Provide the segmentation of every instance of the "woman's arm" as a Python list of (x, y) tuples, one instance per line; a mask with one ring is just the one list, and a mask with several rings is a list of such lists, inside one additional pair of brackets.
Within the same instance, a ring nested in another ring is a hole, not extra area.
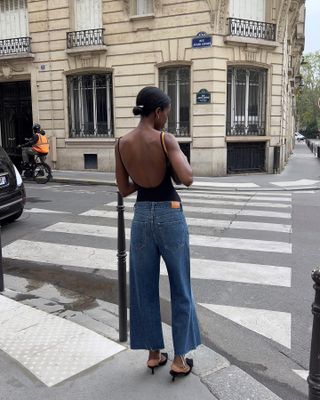
[(131, 182), (128, 174), (123, 164), (119, 154), (119, 147), (118, 140), (115, 146), (116, 173), (116, 181), (120, 194), (124, 197), (126, 197), (134, 192), (138, 189), (135, 183)]
[(167, 154), (175, 174), (174, 179), (176, 182), (179, 181), (186, 186), (190, 186), (193, 182), (193, 175), (191, 167), (186, 157), (182, 151), (175, 137), (171, 134), (165, 133), (165, 145), (167, 150)]

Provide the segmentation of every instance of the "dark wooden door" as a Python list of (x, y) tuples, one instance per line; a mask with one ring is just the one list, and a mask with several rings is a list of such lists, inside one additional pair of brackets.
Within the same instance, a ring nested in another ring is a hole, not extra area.
[(21, 155), (21, 151), (17, 150), (17, 146), (23, 143), (25, 137), (31, 137), (32, 133), (32, 111), (31, 92), (30, 81), (19, 81), (17, 82), (0, 83), (0, 119), (1, 141), (2, 146), (11, 158), (14, 163), (20, 164)]

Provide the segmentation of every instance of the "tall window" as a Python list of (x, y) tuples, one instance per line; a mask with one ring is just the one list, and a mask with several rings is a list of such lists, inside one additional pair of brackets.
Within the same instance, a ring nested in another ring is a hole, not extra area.
[(138, 15), (142, 15), (149, 14), (153, 13), (153, 0), (136, 0), (136, 14)]
[(169, 116), (167, 130), (177, 136), (190, 136), (190, 130), (189, 126), (190, 118), (190, 67), (176, 67), (174, 68), (165, 68), (160, 70), (160, 87), (171, 99), (171, 112)]
[(259, 21), (265, 21), (266, 11), (266, 0), (230, 0), (229, 5), (229, 13), (231, 18), (236, 18), (252, 20)]
[(230, 67), (228, 70), (227, 93), (227, 135), (265, 135), (266, 109), (266, 96), (267, 74), (266, 70), (240, 67)]
[(7, 39), (23, 37), (29, 36), (28, 35), (27, 4), (26, 0), (0, 0), (0, 39)]
[(111, 74), (95, 74), (93, 75), (77, 75), (68, 77), (68, 92), (70, 123), (70, 137), (112, 137), (114, 133), (113, 124), (112, 89), (112, 78)]
[(75, 0), (74, 6), (75, 16), (75, 30), (77, 31), (81, 30), (85, 30), (97, 28), (102, 28), (102, 13), (101, 6), (102, 0)]

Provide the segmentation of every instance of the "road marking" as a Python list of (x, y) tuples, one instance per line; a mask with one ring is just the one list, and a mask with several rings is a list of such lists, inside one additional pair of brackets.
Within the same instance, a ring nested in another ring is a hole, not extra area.
[(293, 369), (292, 371), (302, 378), (302, 379), (307, 380), (307, 379), (309, 375), (309, 371), (307, 370), (297, 370)]
[(29, 209), (25, 208), (24, 211), (30, 213), (36, 213), (53, 214), (71, 214), (71, 212), (62, 211), (50, 210), (45, 209), (33, 208)]
[[(239, 209), (214, 208), (210, 207), (183, 206), (184, 211), (199, 213), (209, 214), (214, 213), (212, 214), (247, 216), (263, 217), (276, 218), (291, 219), (291, 213), (285, 213), (272, 211), (252, 210), (247, 209), (243, 210)], [(129, 208), (133, 208), (134, 203), (130, 201), (125, 201), (125, 206)], [(111, 207), (117, 207), (117, 202), (111, 202), (104, 205)]]
[[(264, 231), (270, 231), (286, 233), (291, 233), (292, 229), (291, 225), (281, 224), (264, 223), (247, 221), (242, 221), (220, 220), (211, 219), (191, 218), (187, 217), (186, 219), (189, 226), (207, 227), (227, 229), (255, 230)], [(116, 211), (98, 210), (93, 209), (87, 211), (80, 214), (80, 216), (96, 217), (116, 219), (118, 218), (118, 214)], [(133, 212), (125, 212), (125, 220), (133, 220)]]
[[(279, 267), (267, 265), (232, 262), (227, 262), (218, 260), (192, 259), (191, 260), (191, 277), (194, 279), (201, 279), (232, 282), (256, 284), (286, 287), (291, 287), (291, 268), (285, 267)], [(164, 264), (162, 262), (161, 269), (161, 274), (167, 275)]]
[(295, 186), (303, 186), (314, 185), (320, 182), (319, 180), (301, 179), (300, 180), (292, 181), (274, 182), (269, 182), (272, 184), (278, 186), (286, 187)]
[(21, 260), (70, 266), (82, 268), (116, 270), (117, 266), (116, 251), (82, 246), (73, 246), (69, 245), (44, 242), (36, 242), (25, 240), (18, 240), (8, 245), (3, 248), (3, 257), (11, 259)]
[[(257, 196), (258, 197), (263, 196), (267, 196), (286, 197), (290, 197), (292, 194), (288, 192), (283, 193), (281, 190), (281, 192), (277, 189), (273, 189), (269, 191), (246, 191), (240, 190), (242, 191), (222, 190), (221, 191), (215, 190), (202, 190), (188, 189), (184, 189), (177, 192), (181, 194), (186, 193), (195, 194), (193, 193), (205, 194), (209, 194), (230, 195)], [(132, 196), (133, 198), (137, 195), (133, 194)]]
[(199, 303), (202, 306), (213, 312), (238, 324), (246, 328), (275, 341), (290, 349), (291, 347), (291, 314), (289, 313), (274, 311), (258, 309), (228, 306), (211, 304)]
[(182, 200), (183, 204), (186, 203), (192, 203), (211, 204), (236, 206), (243, 207), (245, 206), (252, 207), (277, 208), (291, 208), (291, 205), (289, 204), (276, 203), (272, 202), (268, 203), (264, 202), (256, 202), (252, 200), (244, 201), (230, 201), (214, 199), (196, 198), (190, 198), (182, 196)]
[(255, 195), (240, 195), (234, 194), (236, 195), (225, 194), (227, 195), (220, 194), (194, 193), (186, 192), (182, 192), (178, 194), (180, 194), (182, 198), (189, 197), (195, 198), (198, 197), (205, 199), (219, 199), (244, 200), (248, 200), (253, 199), (254, 201), (258, 201), (262, 200), (271, 201), (291, 202), (293, 198), (289, 197), (278, 197), (260, 196), (256, 197)]
[(247, 182), (241, 183), (233, 183), (231, 182), (229, 183), (223, 182), (195, 181), (193, 183), (193, 187), (199, 186), (208, 187), (217, 187), (236, 188), (256, 188), (260, 187), (260, 186), (254, 183)]
[[(196, 246), (213, 247), (244, 250), (268, 252), (287, 253), (292, 253), (292, 244), (284, 242), (247, 239), (235, 238), (225, 238), (212, 236), (196, 235), (190, 234), (190, 246)], [(42, 231), (91, 236), (111, 238), (117, 238), (118, 231), (117, 227), (76, 223), (60, 222), (43, 229)], [(130, 236), (130, 229), (126, 228), (126, 235), (128, 239)]]
[(126, 349), (126, 348), (88, 329), (70, 321), (28, 306), (0, 295), (0, 320), (2, 328), (0, 332), (0, 349), (19, 362), (47, 386), (51, 387), (73, 376)]
[[(87, 247), (58, 244), (43, 242), (35, 242), (23, 240), (18, 240), (3, 248), (3, 257), (11, 259), (16, 259), (35, 262), (70, 266), (82, 268), (109, 270), (117, 270), (117, 258), (115, 250), (100, 249)], [(291, 268), (267, 265), (220, 261), (221, 260), (210, 260), (191, 258), (191, 278), (196, 279), (224, 281), (287, 287), (291, 287)], [(165, 276), (167, 275), (166, 267), (162, 259), (160, 273)], [(42, 254), (46, 255), (45, 259)]]

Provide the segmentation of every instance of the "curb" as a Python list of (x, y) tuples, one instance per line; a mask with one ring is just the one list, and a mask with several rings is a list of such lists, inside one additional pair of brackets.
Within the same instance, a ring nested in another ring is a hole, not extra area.
[[(276, 395), (246, 372), (236, 366), (231, 364), (226, 358), (204, 345), (200, 345), (197, 349), (188, 353), (188, 356), (196, 358), (196, 364), (192, 372), (207, 388), (213, 396), (213, 400), (221, 400), (225, 399), (232, 400), (247, 399), (282, 400)], [(66, 289), (86, 296), (93, 297), (104, 302), (104, 309), (118, 318), (117, 305), (117, 279), (91, 273), (81, 272), (76, 269), (72, 270), (67, 267), (50, 264), (36, 264), (29, 262), (19, 261), (3, 258), (4, 272), (11, 277), (22, 278), (29, 278)], [(170, 360), (173, 360), (174, 353), (173, 348), (171, 330), (169, 324), (163, 323), (163, 328), (164, 338), (167, 345)], [(113, 326), (109, 326), (112, 336), (112, 340), (117, 341), (116, 334), (117, 329), (114, 323)], [(161, 298), (161, 307), (170, 310), (170, 303), (166, 300)], [(79, 280), (84, 279), (83, 290), (79, 292)], [(96, 323), (99, 323), (99, 319), (96, 314), (94, 318)], [(67, 318), (67, 314), (62, 318)], [(237, 387), (236, 392), (233, 387)]]

